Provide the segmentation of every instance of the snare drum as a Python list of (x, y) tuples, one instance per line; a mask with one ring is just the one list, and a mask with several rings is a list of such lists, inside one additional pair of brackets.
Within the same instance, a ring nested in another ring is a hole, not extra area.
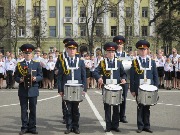
[(153, 106), (151, 105), (156, 105), (159, 98), (158, 93), (158, 89), (157, 87), (153, 85), (143, 84), (144, 85), (140, 85), (139, 88), (137, 100), (137, 102), (144, 105), (148, 105)]
[(103, 89), (103, 102), (108, 104), (111, 105), (118, 105), (122, 103), (122, 94), (123, 90), (122, 92), (122, 87), (118, 85), (110, 84), (106, 85), (105, 85)]
[(64, 88), (64, 92), (63, 99), (66, 101), (76, 101), (80, 102), (83, 101), (84, 97), (83, 92), (83, 85), (81, 84), (65, 84)]

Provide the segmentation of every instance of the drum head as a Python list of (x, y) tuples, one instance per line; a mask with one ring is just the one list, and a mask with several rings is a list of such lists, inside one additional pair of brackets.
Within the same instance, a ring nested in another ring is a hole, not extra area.
[(66, 82), (65, 86), (82, 86), (82, 84), (67, 84)]
[(138, 87), (142, 90), (149, 91), (155, 91), (159, 89), (156, 87), (157, 86), (146, 84), (142, 84), (144, 85), (141, 85)]
[(119, 85), (110, 84), (103, 86), (106, 88), (104, 89), (111, 90), (117, 90), (115, 91), (120, 90), (122, 90), (122, 87)]

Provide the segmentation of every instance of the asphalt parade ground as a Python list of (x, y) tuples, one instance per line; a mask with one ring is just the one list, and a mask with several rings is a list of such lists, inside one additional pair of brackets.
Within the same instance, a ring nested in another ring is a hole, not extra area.
[[(86, 97), (80, 105), (80, 129), (81, 135), (106, 135), (104, 134), (111, 135), (122, 134), (133, 135), (138, 134), (136, 131), (137, 127), (136, 122), (137, 116), (137, 105), (134, 99), (128, 91), (126, 115), (129, 123), (125, 124), (120, 122), (119, 129), (122, 131), (118, 133), (113, 131), (108, 133), (103, 132), (105, 128), (104, 113), (103, 104), (102, 99), (101, 90), (95, 89), (88, 89)], [(152, 135), (180, 135), (180, 90), (159, 90), (159, 94), (160, 98), (157, 105), (151, 107), (151, 128), (153, 131)], [(63, 134), (66, 129), (64, 124), (62, 124), (61, 97), (57, 94), (57, 89), (51, 90), (44, 89), (40, 89), (40, 96), (38, 97), (37, 112), (37, 130), (39, 133), (39, 135), (59, 135)], [(17, 89), (0, 89), (0, 135), (18, 135), (21, 127), (20, 110), (19, 100), (17, 94)], [(148, 135), (152, 133), (143, 132), (139, 133), (143, 135)], [(74, 134), (73, 132), (69, 134)]]

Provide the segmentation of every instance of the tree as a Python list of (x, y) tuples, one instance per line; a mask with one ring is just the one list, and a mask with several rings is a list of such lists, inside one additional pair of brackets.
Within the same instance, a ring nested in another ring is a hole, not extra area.
[(10, 40), (12, 48), (13, 46), (13, 50), (16, 58), (17, 56), (17, 51), (18, 47), (17, 49), (18, 41), (22, 38), (19, 38), (25, 36), (25, 29), (26, 23), (25, 19), (26, 13), (24, 11), (25, 9), (23, 5), (25, 4), (19, 0), (18, 0), (16, 4), (15, 3), (11, 5), (11, 14), (10, 18), (11, 26), (11, 35)]
[(6, 8), (8, 4), (8, 3), (5, 2), (5, 0), (0, 0), (0, 6), (1, 8), (0, 13), (1, 11), (0, 16), (0, 42), (4, 42), (2, 41), (9, 36), (9, 31), (10, 23), (10, 19), (8, 15), (9, 15), (9, 10), (6, 10)]
[(47, 13), (46, 13), (47, 11), (42, 8), (44, 8), (43, 4), (43, 0), (37, 0), (39, 1), (35, 1), (33, 4), (33, 11), (31, 11), (33, 16), (28, 16), (31, 18), (28, 23), (33, 23), (33, 27), (31, 26), (26, 26), (30, 29), (35, 33), (28, 37), (28, 38), (32, 39), (35, 42), (36, 46), (36, 47), (40, 47), (40, 48), (42, 47), (41, 44), (42, 39), (46, 37), (47, 28), (46, 30), (47, 22), (45, 21), (45, 22), (41, 20), (45, 20), (46, 20), (45, 17)]
[(156, 22), (156, 31), (158, 35), (160, 35), (163, 40), (164, 45), (163, 43), (164, 48), (166, 48), (165, 51), (166, 54), (169, 54), (172, 49), (172, 42), (175, 41), (180, 42), (180, 29), (179, 31), (180, 25), (180, 20), (179, 22), (180, 17), (178, 16), (180, 13), (180, 1), (178, 0), (155, 0), (156, 4), (157, 10), (155, 17), (152, 19), (154, 20), (150, 20), (149, 25), (151, 25), (151, 23)]
[(107, 13), (111, 11), (112, 9), (117, 7), (121, 0), (117, 0), (117, 2), (113, 2), (105, 0), (78, 0), (79, 4), (77, 5), (81, 5), (82, 8), (84, 8), (84, 12), (83, 10), (81, 14), (80, 12), (80, 17), (85, 20), (85, 22), (82, 26), (86, 29), (86, 32), (87, 36), (86, 37), (89, 48), (90, 54), (92, 51), (92, 50), (94, 43), (94, 39), (99, 38), (105, 39), (105, 35), (106, 36), (103, 31), (96, 31), (95, 33), (95, 28), (99, 26), (101, 30), (102, 29), (104, 28), (100, 25), (100, 22), (104, 22), (102, 16)]

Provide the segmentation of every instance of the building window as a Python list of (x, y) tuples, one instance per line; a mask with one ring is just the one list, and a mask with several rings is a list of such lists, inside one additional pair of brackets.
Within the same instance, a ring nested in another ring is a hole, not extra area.
[(80, 7), (80, 17), (86, 17), (86, 8), (84, 7)]
[(117, 8), (112, 8), (111, 13), (111, 17), (117, 17)]
[(132, 36), (132, 32), (133, 34), (132, 30), (132, 26), (126, 26), (126, 35), (128, 36)]
[(18, 15), (21, 17), (25, 16), (24, 15), (24, 6), (18, 6)]
[(40, 30), (39, 26), (34, 26), (34, 36), (39, 36), (40, 32)]
[(33, 7), (34, 11), (34, 17), (39, 17), (40, 15), (40, 7), (39, 6), (35, 6)]
[(19, 37), (24, 37), (25, 35), (25, 27), (24, 26), (20, 26), (19, 29)]
[(142, 36), (148, 36), (148, 27), (146, 26), (142, 26)]
[(80, 26), (80, 36), (86, 36), (86, 27), (84, 26)]
[(49, 14), (50, 18), (55, 18), (56, 16), (56, 7), (54, 6), (50, 6), (49, 8), (50, 16)]
[(3, 18), (4, 16), (4, 7), (0, 7), (0, 18)]
[(56, 37), (56, 26), (49, 26), (49, 33), (50, 37)]
[(96, 26), (96, 36), (102, 36), (103, 32), (102, 30), (103, 30), (102, 26)]
[(71, 36), (72, 34), (71, 26), (65, 26), (65, 36)]
[(65, 7), (65, 17), (71, 17), (71, 7)]
[(111, 26), (111, 36), (116, 36), (117, 34), (117, 26)]
[(132, 17), (131, 7), (126, 7), (126, 17)]
[(142, 7), (142, 17), (148, 17), (148, 7)]

